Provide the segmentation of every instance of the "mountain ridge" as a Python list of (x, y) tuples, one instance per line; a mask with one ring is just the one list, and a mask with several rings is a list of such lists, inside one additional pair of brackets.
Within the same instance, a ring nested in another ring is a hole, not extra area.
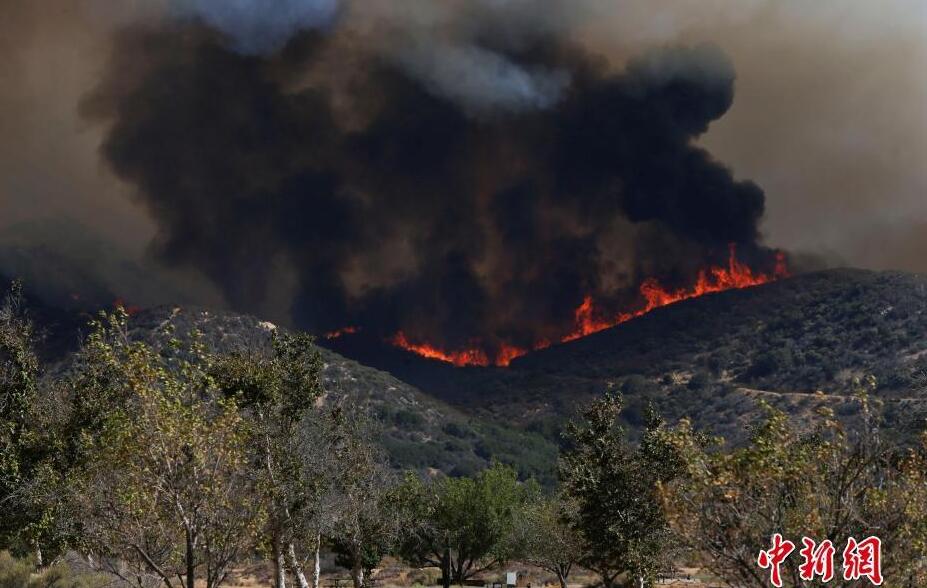
[[(859, 381), (869, 375), (876, 377), (875, 397), (884, 402), (927, 397), (927, 276), (902, 272), (839, 268), (803, 274), (759, 286), (710, 294), (663, 307), (628, 322), (570, 342), (543, 349), (514, 360), (508, 368), (457, 368), (432, 361), (407, 358), (405, 362), (382, 367), (466, 412), (514, 418), (526, 429), (545, 431), (552, 438), (577, 407), (609, 388), (622, 390), (629, 406), (626, 412), (631, 425), (639, 426), (647, 404), (653, 404), (671, 419), (690, 416), (702, 427), (713, 429), (736, 441), (747, 434), (742, 425), (761, 409), (755, 394), (745, 394), (737, 390), (761, 390), (773, 404), (797, 413), (819, 409), (820, 390), (841, 405), (861, 387)], [(802, 394), (807, 410), (795, 410), (792, 394)]]
[[(615, 327), (518, 358), (508, 367), (457, 367), (419, 357), (376, 341), (350, 336), (318, 342), (326, 366), (323, 376), (328, 393), (347, 395), (371, 407), (384, 427), (383, 441), (398, 466), (466, 475), (496, 460), (517, 465), (522, 474), (553, 482), (561, 430), (580, 407), (606, 390), (620, 390), (626, 399), (625, 420), (633, 431), (641, 426), (648, 406), (653, 406), (671, 421), (690, 416), (698, 426), (721, 434), (736, 444), (745, 437), (766, 402), (802, 419), (825, 407), (846, 418), (855, 418), (861, 409), (855, 394), (866, 375), (875, 376), (876, 386), (870, 393), (885, 407), (889, 425), (904, 430), (924, 417), (927, 383), (927, 276), (900, 272), (882, 272), (845, 268), (809, 273), (755, 287), (710, 294), (663, 307)], [(249, 315), (189, 306), (164, 306), (141, 310), (130, 319), (138, 333), (153, 331), (160, 322), (172, 316), (181, 331), (197, 325), (220, 350), (245, 343), (249, 338), (266, 337), (271, 324)], [(47, 343), (54, 349), (73, 350), (79, 319), (46, 308), (37, 314), (57, 320), (57, 330)]]

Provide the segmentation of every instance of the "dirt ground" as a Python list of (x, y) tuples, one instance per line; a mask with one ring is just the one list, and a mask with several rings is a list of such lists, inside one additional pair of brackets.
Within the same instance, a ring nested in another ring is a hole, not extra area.
[[(394, 562), (388, 562), (383, 567), (376, 570), (372, 576), (373, 585), (379, 588), (426, 588), (436, 586), (440, 573), (437, 568), (414, 569)], [(230, 588), (271, 588), (273, 584), (271, 569), (264, 563), (236, 571), (226, 586)], [(516, 565), (497, 572), (490, 572), (484, 575), (483, 579), (490, 583), (503, 581), (505, 571), (517, 571), (525, 573), (526, 577), (524, 583), (533, 588), (560, 588), (554, 576), (541, 570)], [(707, 588), (711, 585), (701, 580), (697, 569), (681, 568), (675, 579), (662, 581), (657, 586), (669, 588)], [(344, 571), (323, 568), (321, 588), (351, 588), (352, 584), (349, 576)], [(570, 576), (569, 588), (582, 588), (594, 584), (596, 580), (595, 576), (581, 570)]]

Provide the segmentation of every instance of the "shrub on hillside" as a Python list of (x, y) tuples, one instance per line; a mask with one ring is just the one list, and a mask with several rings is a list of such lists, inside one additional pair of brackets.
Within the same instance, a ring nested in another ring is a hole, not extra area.
[(15, 558), (5, 551), (0, 553), (0, 588), (101, 588), (112, 585), (108, 579), (96, 574), (79, 573), (74, 571), (66, 563), (60, 563), (38, 571), (34, 572), (32, 563), (28, 560)]
[(0, 588), (21, 588), (28, 585), (31, 574), (32, 566), (27, 562), (13, 558), (7, 551), (0, 552)]

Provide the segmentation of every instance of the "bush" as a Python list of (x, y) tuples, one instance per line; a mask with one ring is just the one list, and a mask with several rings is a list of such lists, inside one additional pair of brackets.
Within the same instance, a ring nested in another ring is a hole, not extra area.
[(83, 574), (78, 574), (74, 572), (65, 564), (58, 564), (47, 569), (41, 574), (33, 579), (29, 584), (29, 588), (99, 588), (112, 585), (107, 579), (99, 575)]
[(781, 348), (758, 354), (748, 371), (748, 376), (755, 378), (767, 376), (779, 371), (784, 371), (790, 369), (793, 364), (792, 354), (788, 348)]
[(688, 389), (695, 391), (704, 390), (708, 385), (710, 378), (706, 372), (701, 370), (694, 373), (687, 384)]
[(408, 576), (408, 580), (415, 586), (433, 586), (439, 583), (442, 573), (438, 568), (432, 568), (418, 568), (411, 571)]
[(454, 465), (448, 475), (452, 477), (472, 477), (479, 473), (483, 468), (483, 464), (472, 460), (464, 460)]
[(395, 425), (401, 428), (417, 428), (422, 426), (425, 422), (424, 416), (414, 411), (406, 409), (399, 409), (394, 413), (393, 418)]
[(442, 427), (442, 431), (449, 435), (459, 438), (470, 438), (475, 436), (473, 430), (466, 426), (456, 422), (452, 421), (444, 424)]
[(28, 586), (31, 574), (32, 566), (24, 561), (15, 559), (8, 552), (4, 551), (0, 553), (0, 588), (21, 588)]
[(621, 386), (622, 393), (628, 396), (643, 395), (651, 391), (653, 387), (650, 381), (641, 375), (633, 374), (625, 379)]
[(0, 588), (101, 588), (112, 585), (108, 579), (98, 574), (84, 574), (73, 571), (68, 565), (63, 563), (55, 565), (33, 574), (33, 566), (29, 561), (12, 557), (7, 551), (0, 552)]

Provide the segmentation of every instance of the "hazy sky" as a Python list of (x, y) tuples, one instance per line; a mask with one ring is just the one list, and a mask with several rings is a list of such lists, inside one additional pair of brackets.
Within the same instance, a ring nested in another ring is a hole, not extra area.
[(738, 74), (734, 106), (707, 134), (703, 142), (740, 176), (755, 179), (767, 192), (767, 216), (764, 226), (770, 244), (827, 255), (836, 264), (927, 271), (927, 132), (927, 77), (922, 66), (927, 60), (927, 3), (917, 0), (816, 0), (812, 2), (801, 0), (648, 0), (623, 4), (626, 9), (607, 8), (610, 17), (590, 26), (590, 42), (615, 54), (630, 52), (645, 43), (712, 41), (731, 56)]
[[(575, 40), (604, 55), (616, 65), (647, 47), (710, 42), (719, 45), (731, 58), (738, 74), (734, 106), (704, 137), (702, 142), (740, 177), (753, 179), (767, 191), (767, 215), (762, 227), (769, 245), (820, 255), (834, 264), (927, 271), (927, 83), (927, 2), (916, 0), (585, 0), (566, 4), (565, 14), (556, 14)], [(118, 269), (120, 258), (140, 259), (156, 229), (132, 198), (132, 189), (114, 179), (96, 152), (103, 130), (79, 116), (78, 103), (100, 77), (112, 31), (130, 20), (158, 17), (168, 0), (4, 0), (0, 10), (0, 247), (21, 246), (28, 240), (50, 250), (71, 248), (73, 242), (99, 239), (99, 246), (110, 250)], [(529, 0), (510, 0), (515, 4), (531, 5)], [(167, 281), (190, 278), (164, 275)]]

